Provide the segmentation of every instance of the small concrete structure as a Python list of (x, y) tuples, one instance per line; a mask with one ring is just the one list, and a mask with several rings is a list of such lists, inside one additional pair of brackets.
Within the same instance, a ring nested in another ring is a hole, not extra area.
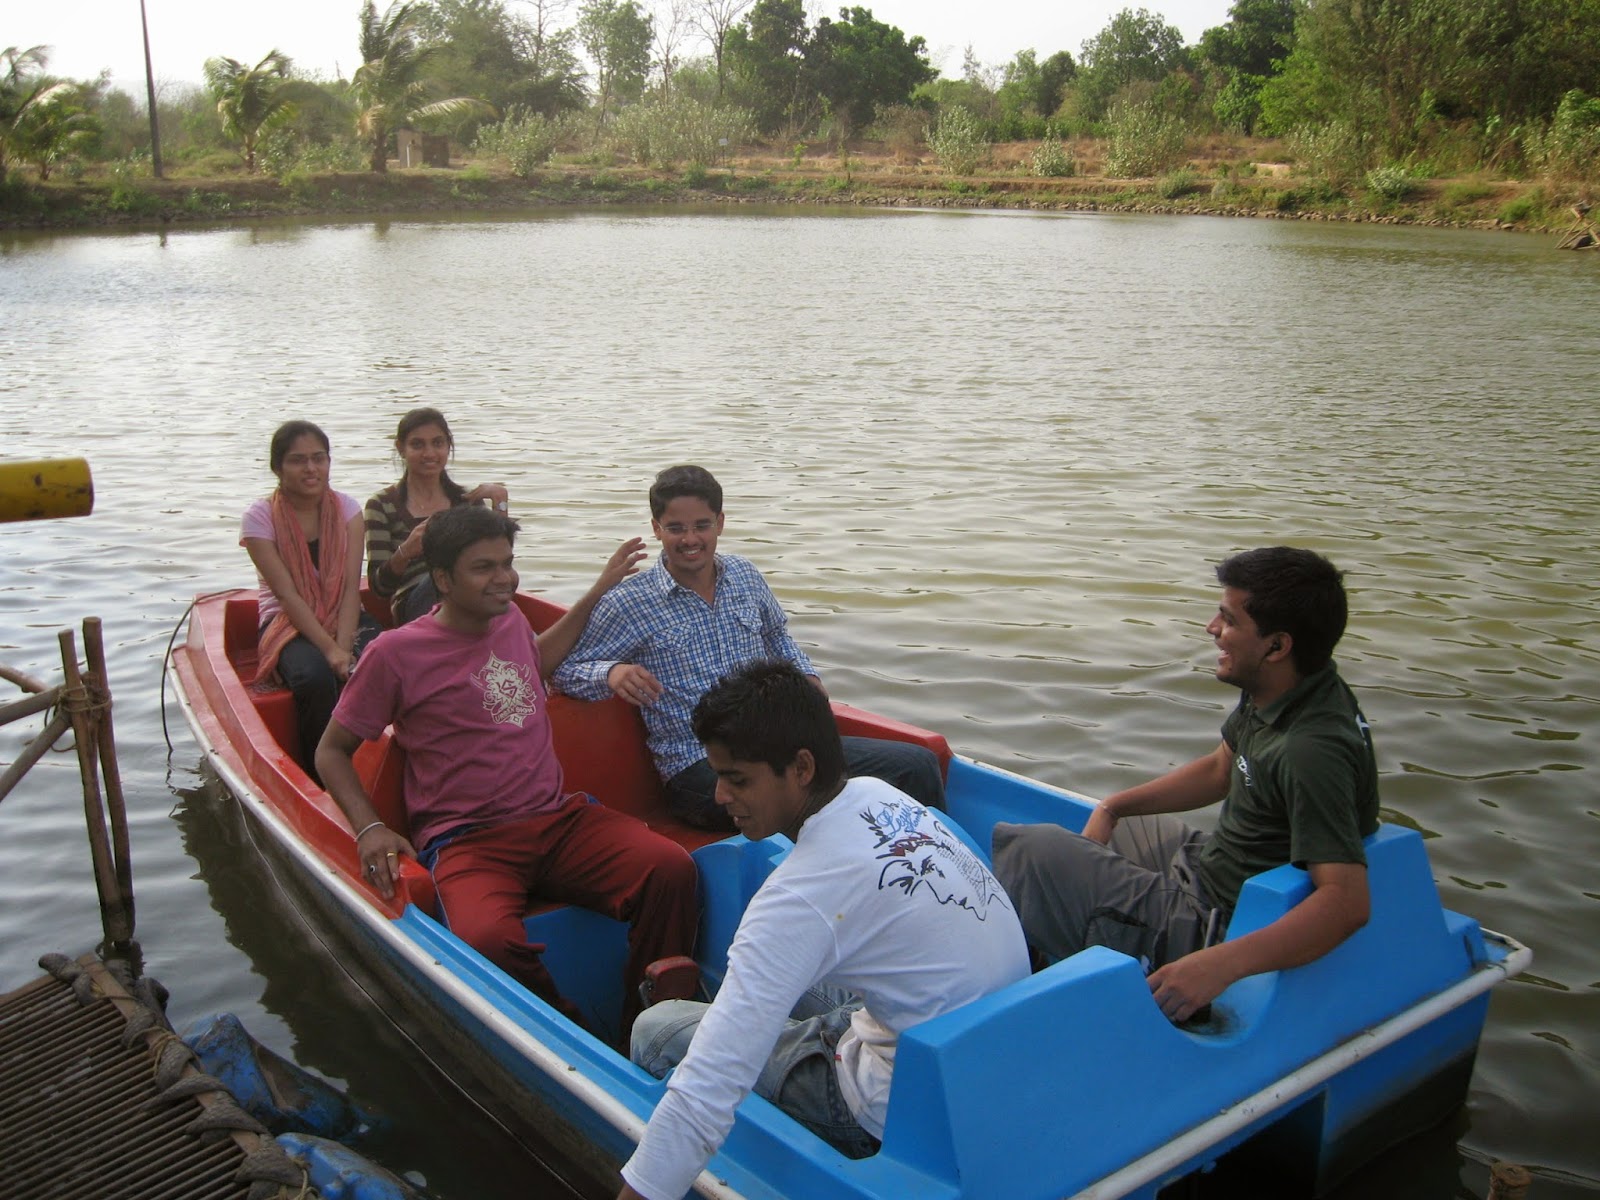
[(397, 156), (400, 167), (405, 168), (427, 166), (431, 167), (448, 168), (450, 152), (448, 136), (425, 134), (410, 128), (402, 128), (396, 131)]

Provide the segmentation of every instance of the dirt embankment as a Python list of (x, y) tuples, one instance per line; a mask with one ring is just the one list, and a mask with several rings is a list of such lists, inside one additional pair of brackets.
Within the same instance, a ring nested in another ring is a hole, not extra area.
[(1212, 157), (1159, 179), (1117, 180), (1090, 173), (1043, 179), (1026, 173), (1027, 144), (997, 149), (988, 168), (972, 176), (950, 177), (930, 163), (904, 161), (875, 147), (847, 153), (800, 152), (785, 158), (752, 156), (715, 168), (666, 171), (635, 167), (553, 164), (524, 179), (479, 162), (445, 169), (287, 175), (281, 180), (257, 174), (156, 180), (125, 175), (34, 184), (17, 176), (0, 189), (0, 228), (59, 228), (227, 221), (278, 216), (370, 216), (503, 210), (558, 205), (689, 203), (780, 203), (1164, 213), (1371, 222), (1489, 229), (1560, 230), (1570, 223), (1566, 197), (1542, 185), (1503, 180), (1418, 180), (1403, 198), (1389, 199), (1365, 191), (1341, 192), (1296, 174), (1286, 163)]

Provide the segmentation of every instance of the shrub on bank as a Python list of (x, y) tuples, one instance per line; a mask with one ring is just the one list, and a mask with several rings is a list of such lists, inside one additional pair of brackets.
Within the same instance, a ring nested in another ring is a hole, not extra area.
[(1365, 181), (1368, 191), (1382, 200), (1392, 202), (1403, 201), (1415, 195), (1420, 189), (1420, 181), (1402, 166), (1392, 164), (1375, 168), (1366, 172)]
[(938, 160), (940, 167), (948, 173), (959, 175), (971, 174), (988, 156), (990, 145), (983, 133), (981, 124), (971, 111), (957, 104), (945, 110), (934, 125), (925, 129), (925, 137), (928, 145)]
[(1185, 129), (1178, 119), (1151, 103), (1137, 104), (1124, 102), (1115, 107), (1110, 116), (1105, 158), (1105, 174), (1119, 178), (1142, 178), (1158, 175), (1174, 166), (1183, 157)]
[(1156, 194), (1162, 199), (1173, 200), (1199, 190), (1200, 186), (1199, 177), (1192, 170), (1180, 169), (1163, 177), (1156, 182), (1154, 189)]
[(1032, 173), (1039, 177), (1069, 177), (1077, 174), (1077, 163), (1059, 139), (1052, 134), (1047, 134), (1040, 142), (1033, 152), (1030, 162)]
[(632, 106), (620, 112), (608, 131), (609, 147), (638, 163), (667, 169), (681, 164), (704, 167), (716, 164), (728, 155), (732, 148), (749, 141), (754, 135), (754, 120), (746, 110), (731, 107), (719, 108), (679, 91), (665, 98)]
[(519, 106), (513, 106), (501, 122), (481, 127), (474, 142), (475, 149), (480, 153), (503, 158), (514, 176), (525, 179), (550, 160), (555, 151), (571, 132), (571, 121), (562, 118), (554, 119)]

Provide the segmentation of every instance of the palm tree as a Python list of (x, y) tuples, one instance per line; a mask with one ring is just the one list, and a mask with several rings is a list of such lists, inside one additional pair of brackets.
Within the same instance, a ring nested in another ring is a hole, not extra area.
[(204, 68), (206, 83), (214, 97), (225, 135), (239, 143), (248, 173), (256, 171), (256, 148), (261, 137), (294, 120), (300, 103), (316, 103), (327, 100), (326, 94), (316, 84), (288, 78), (292, 61), (275, 48), (251, 68), (229, 57), (216, 57), (206, 61)]
[(371, 170), (381, 173), (386, 171), (388, 138), (395, 129), (417, 119), (463, 115), (497, 116), (497, 111), (483, 100), (463, 97), (430, 101), (438, 86), (424, 76), (437, 48), (418, 44), (417, 33), (420, 5), (412, 0), (394, 0), (380, 20), (373, 0), (366, 0), (361, 15), (360, 53), (364, 64), (355, 71), (352, 81), (359, 108), (358, 132), (372, 141)]
[(4, 181), (8, 155), (13, 153), (22, 158), (23, 142), (45, 108), (66, 97), (74, 87), (71, 83), (50, 81), (43, 73), (48, 60), (48, 47), (36, 45), (25, 50), (10, 46), (0, 52), (0, 181)]

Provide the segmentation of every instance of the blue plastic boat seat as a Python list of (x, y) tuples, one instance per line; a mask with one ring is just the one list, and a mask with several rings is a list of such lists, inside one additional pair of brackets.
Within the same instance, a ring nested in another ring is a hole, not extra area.
[[(1088, 949), (1006, 989), (908, 1031), (900, 1038), (883, 1152), (957, 1185), (963, 1179), (997, 1180), (995, 1194), (1021, 1199), (1073, 1193), (1273, 1083), (1341, 1043), (1459, 980), (1484, 953), (1474, 922), (1445, 919), (1419, 834), (1386, 825), (1366, 841), (1373, 912), (1368, 925), (1314, 964), (1240, 981), (1217, 999), (1215, 1032), (1197, 1033), (1174, 1027), (1161, 1015), (1135, 960), (1099, 946)], [(1272, 922), (1310, 890), (1306, 873), (1286, 866), (1247, 881), (1227, 936), (1234, 939)], [(1434, 1064), (1458, 1051), (1443, 1047), (1418, 1058)]]

